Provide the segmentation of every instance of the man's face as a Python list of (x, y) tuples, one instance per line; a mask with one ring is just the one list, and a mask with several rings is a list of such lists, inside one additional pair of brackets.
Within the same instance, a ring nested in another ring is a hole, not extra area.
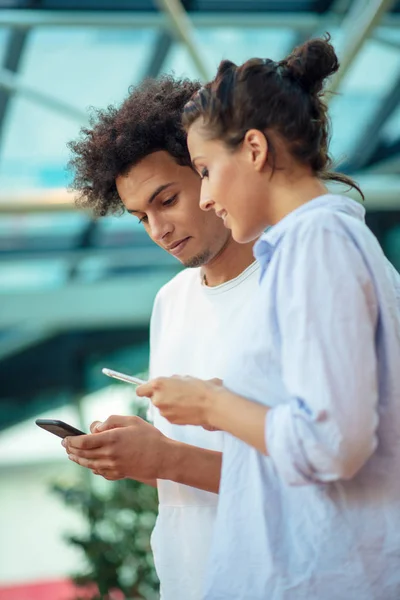
[(165, 151), (159, 151), (145, 157), (141, 162), (131, 168), (128, 173), (117, 177), (116, 186), (120, 197), (128, 212), (140, 220), (151, 239), (158, 245), (173, 255), (186, 267), (197, 267), (208, 263), (221, 252), (230, 239), (230, 233), (224, 226), (222, 220), (215, 215), (214, 211), (204, 212), (199, 208), (201, 181), (199, 177), (191, 168), (178, 165), (172, 156)]

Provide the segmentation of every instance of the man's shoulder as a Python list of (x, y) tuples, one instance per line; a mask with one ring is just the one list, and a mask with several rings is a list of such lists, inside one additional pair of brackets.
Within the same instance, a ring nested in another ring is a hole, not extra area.
[(157, 303), (170, 301), (169, 299), (176, 301), (178, 293), (180, 298), (189, 292), (193, 292), (195, 287), (200, 281), (200, 268), (186, 268), (181, 271), (159, 289), (156, 298)]

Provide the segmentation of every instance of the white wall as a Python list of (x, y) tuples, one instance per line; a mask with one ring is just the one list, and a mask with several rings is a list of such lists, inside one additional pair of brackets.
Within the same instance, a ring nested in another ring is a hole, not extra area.
[(78, 512), (66, 507), (62, 499), (50, 490), (51, 484), (61, 478), (72, 483), (77, 480), (78, 468), (65, 457), (64, 460), (46, 464), (5, 467), (0, 465), (0, 585), (62, 578), (81, 568), (82, 559), (78, 550), (65, 543), (62, 536), (67, 533), (84, 531), (84, 524)]

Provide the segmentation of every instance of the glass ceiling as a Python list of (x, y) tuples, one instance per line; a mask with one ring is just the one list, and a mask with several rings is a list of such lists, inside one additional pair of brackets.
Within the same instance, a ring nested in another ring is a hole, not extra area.
[[(15, 96), (9, 104), (3, 130), (0, 159), (0, 180), (1, 192), (60, 187), (69, 182), (65, 167), (68, 157), (66, 143), (76, 136), (90, 106), (102, 107), (120, 102), (125, 96), (130, 85), (135, 85), (144, 77), (157, 36), (156, 30), (99, 30), (76, 28), (37, 28), (30, 32), (22, 55), (18, 76), (22, 84), (69, 105), (82, 113), (82, 119), (43, 106), (20, 94)], [(373, 116), (374, 112), (400, 72), (400, 50), (371, 39), (367, 41), (362, 52), (356, 59), (343, 83), (341, 94), (332, 100), (333, 141), (331, 150), (338, 160), (351, 152), (363, 131), (363, 127)], [(227, 57), (240, 63), (253, 55), (281, 59), (298, 41), (296, 32), (289, 29), (245, 29), (219, 28), (200, 29), (196, 33), (197, 42), (210, 73), (214, 73), (220, 60)], [(182, 43), (175, 42), (161, 70), (191, 77), (200, 77)], [(389, 138), (393, 128), (400, 129), (399, 112), (387, 126)], [(339, 30), (330, 28), (333, 40), (339, 49), (342, 42)], [(0, 57), (6, 46), (7, 32), (0, 29)], [(400, 28), (395, 38), (400, 48)], [(382, 35), (387, 35), (385, 29), (381, 28)]]
[[(10, 94), (3, 123), (0, 150), (0, 204), (6, 202), (11, 205), (14, 197), (65, 188), (69, 180), (66, 165), (68, 158), (67, 142), (77, 136), (80, 127), (86, 123), (88, 106), (102, 107), (120, 102), (126, 96), (129, 86), (137, 84), (147, 73), (160, 32), (158, 28), (122, 29), (39, 26), (29, 30), (23, 48), (16, 76), (19, 83), (28, 93), (21, 92)], [(5, 259), (0, 266), (0, 289), (4, 291), (37, 285), (64, 285), (67, 280), (71, 258), (66, 251), (80, 247), (90, 221), (87, 216), (74, 211), (14, 214), (0, 214), (0, 259)], [(375, 37), (367, 40), (348, 72), (338, 94), (331, 99), (331, 113), (333, 125), (332, 151), (336, 160), (346, 162), (357, 149), (359, 144), (400, 75), (400, 27), (381, 26), (375, 30)], [(319, 31), (300, 32), (292, 27), (243, 28), (223, 25), (195, 29), (195, 40), (210, 74), (214, 73), (220, 60), (227, 57), (239, 63), (253, 56), (281, 59), (297, 44)], [(133, 217), (125, 216), (120, 219), (110, 218), (100, 220), (90, 239), (90, 247), (97, 249), (125, 249), (125, 255), (117, 254), (114, 262), (106, 253), (87, 256), (76, 273), (90, 280), (117, 272), (122, 264), (138, 269), (141, 255), (144, 264), (173, 261), (160, 252), (148, 258), (155, 249)], [(200, 77), (185, 47), (174, 40), (160, 70), (194, 78)], [(313, 7), (317, 12), (332, 2), (295, 0), (278, 3), (259, 1), (245, 3), (249, 10), (259, 10), (268, 5), (271, 10), (290, 5), (291, 10), (304, 11)], [(400, 139), (400, 108), (396, 108), (382, 126), (381, 139), (389, 144)], [(59, 106), (51, 108), (29, 97), (29, 90), (44, 94), (69, 108), (68, 113)], [(206, 0), (192, 4), (199, 10), (224, 6), (237, 11), (245, 4), (220, 1), (213, 4)], [(330, 32), (340, 55), (345, 40), (343, 32), (338, 26), (330, 27), (328, 18), (323, 24)], [(0, 61), (6, 58), (11, 31), (0, 26)], [(151, 9), (152, 4), (144, 1), (140, 3), (124, 2), (118, 4), (119, 8)], [(73, 2), (41, 2), (43, 8), (66, 8), (75, 6)], [(107, 2), (85, 3), (85, 7), (110, 8)], [(127, 257), (135, 249), (138, 253), (132, 263)]]

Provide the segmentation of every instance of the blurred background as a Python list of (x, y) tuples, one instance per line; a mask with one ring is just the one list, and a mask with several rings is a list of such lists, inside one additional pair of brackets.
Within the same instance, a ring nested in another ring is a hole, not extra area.
[[(96, 581), (108, 568), (119, 576), (110, 576), (102, 590), (116, 589), (110, 598), (138, 597), (148, 600), (158, 597), (147, 544), (156, 506), (155, 496), (132, 484), (130, 488), (96, 480), (68, 461), (58, 439), (34, 426), (35, 417), (59, 418), (86, 430), (92, 420), (137, 410), (133, 387), (111, 383), (100, 373), (103, 366), (134, 374), (146, 372), (148, 361), (148, 329), (153, 299), (159, 288), (180, 269), (178, 262), (153, 244), (132, 217), (93, 219), (91, 215), (76, 211), (67, 188), (69, 182), (67, 142), (76, 137), (88, 118), (88, 108), (121, 103), (131, 85), (166, 72), (207, 80), (212, 77), (222, 57), (239, 63), (253, 56), (281, 59), (298, 43), (329, 31), (341, 59), (342, 69), (330, 88), (337, 93), (330, 101), (333, 128), (332, 151), (340, 170), (357, 179), (366, 194), (367, 220), (393, 264), (400, 269), (400, 2), (381, 0), (105, 0), (0, 0), (0, 600), (52, 600), (77, 597), (68, 576), (83, 573), (82, 581)], [(110, 548), (125, 549), (129, 557), (113, 556)], [(96, 589), (84, 597), (106, 597), (106, 592)]]

